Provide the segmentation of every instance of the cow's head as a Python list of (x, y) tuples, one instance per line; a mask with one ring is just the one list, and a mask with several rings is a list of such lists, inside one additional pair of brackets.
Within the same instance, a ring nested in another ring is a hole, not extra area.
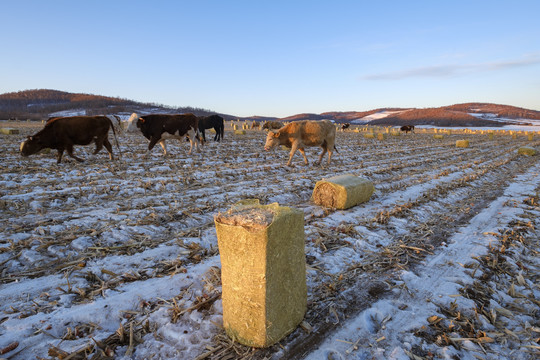
[(271, 149), (280, 144), (279, 137), (279, 132), (268, 130), (266, 141), (264, 149), (267, 151)]
[(21, 143), (20, 147), (20, 151), (21, 155), (26, 157), (27, 156), (32, 155), (38, 152), (44, 148), (45, 147), (41, 142), (39, 136), (28, 136), (26, 140)]
[(137, 128), (141, 129), (144, 123), (145, 123), (145, 119), (141, 117), (139, 117), (136, 122)]

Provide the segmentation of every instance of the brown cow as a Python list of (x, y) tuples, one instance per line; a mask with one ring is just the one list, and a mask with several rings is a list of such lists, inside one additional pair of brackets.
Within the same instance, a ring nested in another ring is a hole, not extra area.
[(400, 130), (406, 133), (410, 132), (414, 133), (415, 126), (413, 125), (403, 125), (405, 126), (401, 126)]
[(180, 140), (187, 136), (191, 144), (189, 154), (192, 154), (193, 145), (198, 150), (196, 139), (200, 140), (202, 146), (203, 143), (202, 138), (199, 138), (198, 123), (198, 118), (194, 115), (190, 113), (177, 115), (167, 114), (160, 114), (146, 115), (139, 117), (136, 124), (146, 138), (150, 141), (148, 148), (150, 150), (159, 142), (164, 151), (164, 155), (168, 155), (164, 140), (174, 138)]
[(284, 124), (282, 122), (276, 121), (269, 121), (264, 123), (262, 129), (270, 129), (268, 130), (274, 129), (278, 129), (282, 128)]
[(328, 164), (330, 164), (332, 153), (335, 148), (335, 141), (336, 129), (333, 123), (327, 120), (315, 121), (305, 120), (290, 123), (278, 130), (269, 130), (266, 141), (265, 150), (269, 150), (278, 145), (283, 145), (292, 149), (286, 166), (290, 166), (293, 156), (298, 149), (303, 156), (306, 166), (308, 161), (303, 147), (312, 146), (320, 146), (323, 150), (317, 163), (320, 164), (325, 153), (328, 152)]
[[(20, 148), (21, 155), (25, 157), (36, 153), (45, 148), (57, 149), (58, 153), (57, 158), (57, 163), (61, 163), (64, 150), (66, 150), (69, 156), (80, 162), (85, 160), (73, 155), (73, 145), (87, 145), (95, 141), (96, 147), (94, 154), (97, 154), (104, 145), (109, 154), (110, 160), (114, 159), (111, 144), (108, 139), (108, 132), (111, 127), (116, 140), (116, 133), (112, 122), (107, 116), (74, 116), (72, 117), (64, 117), (50, 118), (46, 123), (42, 130), (32, 136), (28, 136), (27, 140), (22, 142)], [(117, 147), (119, 148), (117, 140), (116, 141)]]

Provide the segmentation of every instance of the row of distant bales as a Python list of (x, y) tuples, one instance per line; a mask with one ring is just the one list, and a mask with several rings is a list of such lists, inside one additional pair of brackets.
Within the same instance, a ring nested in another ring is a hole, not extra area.
[[(464, 134), (479, 135), (488, 135), (491, 140), (496, 135), (509, 135), (516, 139), (519, 136), (527, 136), (529, 140), (533, 141), (535, 133), (540, 136), (540, 131), (495, 130), (493, 129), (486, 130), (461, 128), (451, 129), (433, 128), (415, 128), (411, 133), (434, 134), (435, 139), (443, 139), (445, 135), (460, 135)], [(401, 136), (404, 132), (400, 130), (400, 126), (355, 125), (351, 125), (346, 129), (342, 129), (342, 124), (336, 124), (336, 131), (361, 133), (365, 139), (377, 139), (381, 140), (387, 138), (387, 136)], [(261, 129), (266, 122), (230, 121), (230, 125), (233, 130), (239, 133), (246, 130), (255, 129)], [(290, 122), (281, 122), (285, 125)]]
[[(412, 133), (433, 134), (435, 139), (443, 139), (445, 135), (458, 135), (462, 134), (481, 135), (488, 135), (491, 140), (494, 135), (507, 135), (511, 136), (515, 139), (519, 136), (527, 136), (528, 140), (532, 141), (535, 134), (540, 136), (540, 131), (510, 130), (505, 130), (485, 129), (487, 130), (460, 128), (452, 129), (444, 128), (416, 127)], [(345, 130), (341, 129), (343, 124), (336, 124), (336, 130), (346, 132), (363, 133), (363, 137), (369, 139), (377, 139), (382, 140), (390, 136), (400, 136), (404, 133), (400, 130), (400, 126), (355, 125), (351, 125)], [(231, 129), (238, 134), (242, 134), (249, 130), (258, 130), (263, 128), (268, 122), (264, 121), (232, 120), (229, 121)], [(285, 126), (292, 121), (278, 121)], [(123, 120), (122, 125), (126, 128), (127, 122)], [(28, 120), (16, 120), (21, 121), (32, 122), (29, 118)], [(42, 120), (43, 125), (47, 120)]]

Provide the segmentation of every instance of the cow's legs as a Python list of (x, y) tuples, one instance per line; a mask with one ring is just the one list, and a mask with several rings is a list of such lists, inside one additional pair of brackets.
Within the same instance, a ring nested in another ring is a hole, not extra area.
[(96, 147), (94, 152), (93, 153), (94, 155), (98, 153), (103, 147), (104, 139), (103, 137), (96, 137), (95, 139), (95, 143)]
[(298, 151), (301, 153), (304, 158), (305, 165), (308, 165), (308, 162), (307, 157), (306, 157), (304, 148), (298, 148)]
[(66, 150), (69, 156), (80, 162), (82, 162), (85, 160), (83, 159), (78, 157), (73, 154), (73, 145), (67, 145), (66, 148)]
[(205, 131), (205, 129), (202, 129), (200, 133), (201, 135), (202, 133), (202, 139), (201, 143), (204, 142), (206, 142)]
[[(286, 165), (289, 166), (291, 165), (292, 159), (294, 155), (298, 148), (298, 143), (294, 142), (291, 147), (291, 151), (290, 154), (289, 159)], [(308, 160), (306, 159), (305, 159), (306, 161)], [(304, 156), (305, 158), (305, 155)]]
[(108, 139), (109, 138), (105, 138), (103, 143), (109, 154), (110, 160), (113, 160), (114, 158), (112, 148), (112, 146)]
[(164, 152), (164, 156), (166, 156), (168, 154), (167, 151), (165, 143), (165, 140), (161, 140), (159, 143), (161, 146)]
[[(317, 163), (317, 165), (320, 165), (322, 161), (323, 156), (324, 156), (327, 151), (327, 147), (326, 146), (322, 146), (323, 151), (321, 153), (319, 157), (319, 159)], [(329, 157), (331, 153), (329, 151)]]
[(61, 163), (62, 158), (64, 150), (63, 148), (59, 148), (58, 150), (57, 157), (57, 162), (58, 164)]
[[(195, 150), (198, 151), (199, 151), (197, 142), (196, 141), (196, 133), (191, 127), (187, 132), (187, 136), (190, 142), (190, 149), (188, 153), (189, 154), (191, 154), (193, 149), (193, 146), (195, 146)], [(204, 134), (204, 130), (203, 129), (203, 134)], [(204, 139), (204, 135), (203, 136)]]

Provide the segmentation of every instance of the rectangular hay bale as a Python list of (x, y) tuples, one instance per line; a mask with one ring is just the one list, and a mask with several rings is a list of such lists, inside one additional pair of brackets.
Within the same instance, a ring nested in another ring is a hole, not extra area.
[(456, 143), (456, 147), (465, 148), (469, 147), (469, 140), (457, 140)]
[(257, 199), (235, 204), (228, 212), (218, 214), (214, 218), (222, 267), (221, 273), (222, 287), (223, 325), (228, 336), (242, 344), (255, 347), (267, 347), (277, 342), (290, 333), (302, 322), (307, 309), (307, 298), (304, 217), (303, 211), (277, 204), (260, 205)]
[(532, 156), (536, 155), (536, 149), (532, 147), (528, 146), (524, 146), (519, 148), (518, 149), (518, 154), (523, 155)]
[(331, 208), (342, 209), (347, 209), (354, 206), (369, 200), (375, 189), (371, 181), (352, 175), (347, 174), (321, 180), (316, 183), (312, 196), (313, 201), (318, 205)]
[(7, 135), (18, 134), (19, 134), (19, 130), (18, 129), (10, 128), (0, 128), (0, 133)]

